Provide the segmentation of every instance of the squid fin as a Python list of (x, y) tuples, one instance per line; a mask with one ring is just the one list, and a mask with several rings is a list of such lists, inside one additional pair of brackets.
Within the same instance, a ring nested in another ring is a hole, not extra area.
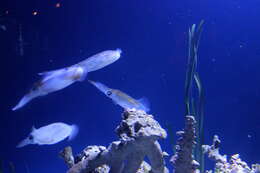
[(138, 103), (139, 101), (142, 105), (145, 112), (149, 112), (150, 110), (150, 104), (149, 100), (145, 97), (141, 97), (143, 98), (138, 99)]
[(79, 131), (79, 127), (77, 125), (73, 124), (72, 126), (71, 124), (71, 133), (69, 137), (69, 140), (73, 140), (77, 135)]

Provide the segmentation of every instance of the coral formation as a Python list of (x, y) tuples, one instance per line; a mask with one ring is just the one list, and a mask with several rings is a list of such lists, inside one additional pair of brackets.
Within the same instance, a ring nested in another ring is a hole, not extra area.
[[(167, 135), (165, 130), (160, 125), (153, 117), (152, 115), (147, 115), (144, 111), (132, 109), (128, 109), (123, 114), (121, 124), (116, 128), (116, 132), (120, 139), (111, 143), (108, 147), (95, 145), (93, 146), (88, 146), (79, 154), (74, 157), (71, 147), (67, 147), (59, 153), (69, 168), (68, 173), (167, 173), (169, 172), (165, 165), (164, 157), (169, 155), (167, 153), (163, 152), (158, 141), (160, 139), (165, 139)], [(195, 127), (196, 123), (194, 116), (185, 116), (185, 129), (176, 133), (180, 136), (177, 142), (175, 155), (170, 159), (174, 167), (174, 173), (199, 173), (199, 163), (195, 160), (193, 151), (195, 143), (196, 137)], [(246, 162), (241, 160), (238, 154), (232, 155), (228, 162), (226, 155), (219, 154), (220, 140), (215, 134), (212, 146), (206, 145), (202, 146), (204, 154), (207, 154), (210, 159), (216, 162), (215, 166), (214, 173), (260, 173), (260, 165), (256, 164), (249, 167)], [(144, 159), (147, 156), (149, 163), (145, 162)], [(214, 171), (205, 171), (208, 173), (212, 173)]]
[[(141, 172), (166, 173), (169, 171), (165, 166), (164, 157), (168, 154), (161, 150), (160, 144), (158, 142), (159, 139), (163, 139), (167, 136), (166, 132), (153, 117), (152, 115), (148, 115), (143, 111), (133, 109), (129, 109), (124, 112), (122, 117), (123, 119), (119, 126), (116, 128), (116, 132), (120, 139), (111, 143), (107, 148), (103, 146), (88, 146), (78, 155), (74, 159), (71, 148), (66, 148), (61, 152), (61, 156), (62, 156), (69, 167), (68, 173), (87, 173), (92, 171), (106, 173), (104, 172), (117, 173), (134, 173), (138, 171)], [(149, 159), (150, 165), (144, 161), (145, 156)]]
[(193, 159), (193, 150), (195, 142), (195, 126), (196, 122), (194, 117), (192, 116), (186, 116), (185, 119), (185, 127), (184, 131), (181, 131), (177, 132), (177, 135), (181, 136), (180, 137), (177, 142), (175, 155), (171, 158), (171, 162), (172, 162), (175, 169), (175, 173), (194, 173), (198, 167), (199, 165), (199, 163)]
[(227, 158), (226, 155), (222, 155), (219, 153), (219, 149), (221, 141), (220, 141), (218, 136), (216, 134), (213, 139), (213, 144), (211, 146), (207, 145), (204, 145), (202, 146), (203, 150), (204, 153), (207, 154), (210, 159), (215, 161), (218, 164), (223, 164), (227, 162)]
[[(222, 155), (219, 153), (219, 149), (221, 141), (219, 139), (217, 135), (215, 135), (213, 139), (213, 143), (211, 146), (207, 145), (203, 145), (202, 147), (205, 154), (207, 154), (210, 159), (216, 162), (214, 172), (217, 173), (260, 173), (260, 166), (259, 164), (255, 164), (251, 166), (251, 169), (247, 164), (247, 163), (241, 160), (239, 154), (232, 155), (229, 161), (227, 161), (227, 159), (226, 155)], [(213, 172), (211, 171), (206, 171), (209, 172)]]
[(65, 148), (64, 147), (63, 151), (60, 152), (60, 156), (62, 157), (69, 168), (71, 168), (74, 164), (75, 160), (74, 162), (73, 152), (72, 154), (72, 148), (69, 146)]

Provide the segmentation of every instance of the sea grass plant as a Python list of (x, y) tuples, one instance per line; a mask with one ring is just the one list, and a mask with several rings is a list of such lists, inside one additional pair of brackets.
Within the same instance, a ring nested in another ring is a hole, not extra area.
[[(194, 150), (194, 154), (195, 160), (197, 160), (200, 164), (200, 172), (204, 172), (204, 156), (202, 151), (202, 147), (201, 147), (204, 141), (204, 135), (203, 131), (204, 131), (203, 125), (204, 115), (204, 92), (199, 75), (197, 69), (198, 55), (198, 51), (200, 39), (203, 27), (204, 22), (203, 19), (197, 27), (194, 23), (192, 26), (189, 30), (189, 41), (188, 60), (188, 64), (186, 73), (185, 88), (185, 106), (186, 114), (184, 115), (193, 115), (195, 118), (197, 122), (196, 127), (196, 144)], [(197, 93), (196, 91), (195, 89), (197, 89)]]

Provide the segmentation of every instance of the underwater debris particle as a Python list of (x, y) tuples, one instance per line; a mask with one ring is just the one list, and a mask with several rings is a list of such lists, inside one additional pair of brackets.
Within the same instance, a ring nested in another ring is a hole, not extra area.
[(0, 28), (2, 31), (6, 31), (7, 29), (5, 25), (1, 25), (0, 23)]
[(23, 33), (22, 24), (19, 24), (18, 33), (17, 47), (17, 51), (19, 56), (23, 56), (24, 54), (24, 47), (26, 44), (24, 41)]
[(55, 7), (58, 8), (62, 7), (61, 6), (61, 3), (56, 3)]
[(37, 11), (33, 11), (32, 14), (34, 16), (38, 15), (38, 12)]

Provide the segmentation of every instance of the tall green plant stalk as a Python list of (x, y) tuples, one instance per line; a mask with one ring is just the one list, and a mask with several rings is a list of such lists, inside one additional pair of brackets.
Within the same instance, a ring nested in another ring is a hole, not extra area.
[(197, 130), (196, 132), (198, 137), (197, 138), (197, 143), (195, 148), (195, 152), (197, 156), (196, 155), (196, 160), (199, 161), (200, 165), (200, 169), (201, 173), (203, 173), (205, 169), (204, 166), (204, 156), (202, 148), (202, 146), (204, 143), (204, 124), (203, 126), (204, 120), (204, 91), (202, 87), (198, 73), (195, 73), (194, 77), (196, 84), (197, 87), (199, 92), (198, 101), (198, 108), (196, 116), (198, 120), (197, 123)]
[[(202, 147), (201, 147), (204, 142), (204, 130), (203, 126), (204, 116), (204, 91), (202, 87), (199, 75), (197, 71), (198, 53), (199, 44), (202, 31), (204, 22), (203, 19), (197, 27), (195, 24), (189, 29), (189, 41), (188, 60), (188, 64), (186, 73), (185, 88), (185, 105), (186, 115), (194, 115), (197, 122), (196, 133), (197, 138), (196, 139), (197, 144), (196, 145), (194, 151), (195, 160), (197, 160), (200, 164), (200, 172), (203, 173), (204, 171), (204, 156), (202, 151)], [(194, 89), (196, 87), (198, 94), (197, 100), (195, 97), (194, 90)], [(194, 85), (195, 82), (195, 87), (193, 85)]]

